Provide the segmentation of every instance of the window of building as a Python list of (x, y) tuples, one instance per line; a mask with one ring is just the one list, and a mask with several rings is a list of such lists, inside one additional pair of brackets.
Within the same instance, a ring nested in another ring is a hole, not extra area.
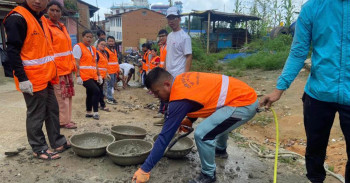
[(147, 13), (148, 12), (144, 11), (142, 13), (143, 16), (147, 15)]

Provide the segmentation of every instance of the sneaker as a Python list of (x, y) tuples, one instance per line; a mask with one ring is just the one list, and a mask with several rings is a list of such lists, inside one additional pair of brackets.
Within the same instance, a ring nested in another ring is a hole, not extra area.
[(107, 99), (106, 103), (107, 102), (109, 104), (113, 105), (117, 105), (117, 102), (113, 99), (109, 100), (111, 99)]
[(217, 148), (215, 150), (215, 157), (219, 158), (226, 159), (228, 158), (228, 154), (226, 150), (227, 149), (221, 150)]
[(189, 183), (212, 183), (216, 181), (216, 176), (214, 172), (214, 176), (213, 178), (201, 172), (199, 176), (198, 176), (194, 179), (189, 181)]
[(99, 120), (100, 118), (99, 114), (94, 114), (92, 118), (96, 120)]
[(160, 113), (158, 113), (154, 116), (152, 117), (154, 118), (164, 118), (164, 114)]
[(153, 123), (155, 127), (156, 126), (163, 126), (165, 121), (166, 120), (162, 119)]
[(92, 118), (93, 116), (93, 114), (88, 113), (84, 116), (87, 118)]
[(148, 91), (148, 89), (149, 88), (145, 87), (143, 89)]

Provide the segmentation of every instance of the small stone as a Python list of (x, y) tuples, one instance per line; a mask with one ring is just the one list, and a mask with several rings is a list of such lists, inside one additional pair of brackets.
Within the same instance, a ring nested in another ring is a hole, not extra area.
[(255, 178), (254, 177), (252, 173), (249, 173), (248, 176), (248, 178), (253, 179), (251, 178)]
[(236, 171), (240, 171), (240, 167), (238, 165), (236, 168)]

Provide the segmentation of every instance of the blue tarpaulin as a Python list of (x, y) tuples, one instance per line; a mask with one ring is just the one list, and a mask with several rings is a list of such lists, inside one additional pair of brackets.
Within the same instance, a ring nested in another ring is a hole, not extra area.
[(225, 59), (219, 60), (219, 62), (226, 63), (230, 61), (231, 60), (233, 60), (237, 58), (242, 57), (244, 58), (249, 56), (253, 54), (249, 53), (246, 53), (245, 52), (241, 53), (228, 54), (223, 58)]

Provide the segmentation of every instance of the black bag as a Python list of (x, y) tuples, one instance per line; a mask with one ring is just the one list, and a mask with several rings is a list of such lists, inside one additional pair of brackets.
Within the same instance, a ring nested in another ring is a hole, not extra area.
[(1, 65), (3, 66), (5, 77), (9, 77), (13, 78), (13, 72), (9, 59), (8, 61), (8, 57), (6, 51), (4, 51), (4, 50), (0, 48), (0, 55)]

